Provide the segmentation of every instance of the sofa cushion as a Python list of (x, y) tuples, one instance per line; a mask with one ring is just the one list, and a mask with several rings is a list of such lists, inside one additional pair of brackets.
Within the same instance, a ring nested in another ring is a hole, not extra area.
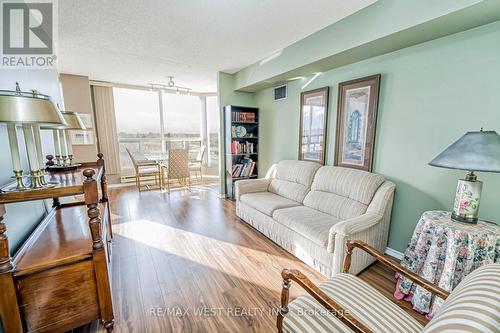
[(332, 262), (332, 253), (327, 252), (325, 248), (316, 244), (316, 243), (276, 221), (271, 217), (255, 209), (240, 201), (237, 208), (237, 215), (254, 228), (271, 240), (290, 253), (325, 276), (332, 276), (331, 268)]
[(273, 213), (276, 209), (297, 206), (300, 204), (298, 202), (288, 199), (276, 194), (269, 192), (258, 192), (256, 193), (250, 193), (241, 195), (240, 200), (248, 205), (253, 208), (271, 217)]
[[(318, 287), (341, 306), (352, 316), (376, 333), (416, 333), (422, 331), (422, 325), (401, 308), (358, 277), (348, 274), (341, 273), (335, 275), (329, 280)], [(283, 332), (288, 333), (341, 332), (346, 333), (352, 331), (331, 313), (327, 312), (311, 295), (305, 295), (299, 297), (289, 304), (289, 311), (283, 322)]]
[(304, 237), (325, 248), (326, 249), (328, 245), (329, 235), (329, 231), (332, 226), (340, 221), (340, 220), (332, 216), (305, 206), (297, 206), (299, 207), (294, 207), (275, 210), (273, 214), (273, 219), (279, 223), (302, 235)]
[(347, 197), (366, 205), (370, 203), (376, 191), (385, 180), (383, 176), (368, 172), (355, 169), (332, 166), (322, 166), (317, 172), (311, 187), (312, 190), (334, 193), (341, 196)]
[(343, 220), (359, 216), (365, 213), (368, 206), (351, 199), (332, 193), (317, 191), (311, 191), (304, 200), (304, 205)]
[(425, 327), (422, 333), (455, 332), (474, 333), (499, 332), (500, 324), (500, 263), (482, 266), (471, 273), (464, 279), (460, 282), (443, 304), (439, 311), (429, 323)]
[(316, 171), (320, 168), (320, 164), (314, 162), (304, 161), (284, 160), (276, 164), (276, 171), (274, 177), (269, 187), (269, 191), (295, 201), (302, 203), (311, 186)]
[(354, 169), (330, 166), (323, 166), (317, 171), (313, 182), (311, 186), (311, 190), (304, 199), (304, 205), (334, 216), (341, 219), (349, 219), (364, 214), (374, 195), (377, 190), (384, 181), (383, 177), (379, 175)]

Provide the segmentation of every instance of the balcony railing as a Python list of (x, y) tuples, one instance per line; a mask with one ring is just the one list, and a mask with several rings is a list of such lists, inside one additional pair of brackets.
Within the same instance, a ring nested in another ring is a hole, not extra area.
[[(132, 175), (133, 173), (133, 165), (126, 151), (126, 147), (139, 159), (155, 158), (159, 159), (163, 156), (166, 156), (167, 151), (171, 149), (188, 149), (190, 152), (190, 159), (195, 159), (202, 144), (201, 138), (166, 138), (166, 139), (146, 137), (140, 138), (130, 138), (120, 137), (118, 141), (119, 145), (120, 164), (122, 177)], [(219, 154), (218, 139), (215, 134), (211, 134), (209, 143), (207, 146), (206, 154), (209, 154), (206, 166), (217, 166), (219, 162)]]

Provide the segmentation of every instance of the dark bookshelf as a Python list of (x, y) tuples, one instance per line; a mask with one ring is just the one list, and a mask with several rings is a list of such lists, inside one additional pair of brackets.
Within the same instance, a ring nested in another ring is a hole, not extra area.
[(234, 186), (237, 181), (245, 179), (251, 179), (258, 178), (258, 163), (259, 141), (258, 135), (259, 129), (259, 113), (257, 108), (228, 105), (224, 107), (225, 119), (225, 144), (226, 148), (225, 152), (226, 158), (226, 187), (227, 197), (234, 200)]

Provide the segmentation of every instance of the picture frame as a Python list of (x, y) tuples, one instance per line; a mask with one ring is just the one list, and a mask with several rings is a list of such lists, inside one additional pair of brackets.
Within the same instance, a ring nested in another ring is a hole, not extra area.
[(83, 130), (71, 130), (70, 132), (72, 145), (94, 145), (94, 135), (93, 131)]
[(300, 99), (300, 116), (299, 139), (299, 160), (304, 160), (317, 162), (321, 164), (325, 164), (326, 139), (327, 133), (328, 104), (329, 102), (329, 87), (323, 87), (318, 89), (302, 92)]
[(339, 166), (353, 168), (368, 171), (372, 171), (377, 115), (381, 74), (374, 75), (339, 83), (338, 98), (337, 124), (334, 165)]

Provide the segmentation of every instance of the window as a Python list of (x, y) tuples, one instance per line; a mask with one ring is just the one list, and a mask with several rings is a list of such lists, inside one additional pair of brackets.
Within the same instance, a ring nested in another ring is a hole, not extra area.
[(200, 129), (201, 131), (201, 104), (199, 96), (195, 96), (175, 94), (171, 94), (163, 93), (163, 103), (166, 149), (177, 148), (188, 148), (194, 150), (199, 149), (201, 142)]
[(133, 173), (133, 165), (126, 151), (126, 147), (135, 155), (139, 157), (154, 153), (161, 152), (161, 132), (158, 93), (142, 90), (118, 88), (113, 89), (115, 112), (120, 154), (120, 165), (123, 176), (129, 175)]
[[(216, 96), (207, 96), (206, 99), (207, 110), (208, 126), (208, 146), (207, 155), (209, 158), (209, 162), (210, 166), (218, 167), (219, 161), (219, 126), (220, 128), (219, 110)], [(219, 171), (213, 170), (217, 172)]]
[[(142, 90), (121, 88), (113, 88), (114, 101), (120, 156), (121, 177), (134, 175), (133, 165), (126, 149), (127, 147), (137, 160), (155, 156), (160, 156), (169, 149), (182, 148), (190, 149), (190, 159), (196, 159), (201, 146), (206, 146), (204, 158), (205, 164), (204, 174), (218, 175), (217, 169), (219, 156), (218, 147), (219, 115), (216, 96), (200, 96), (181, 94), (162, 93), (157, 91)], [(162, 103), (160, 108), (160, 96)], [(201, 107), (205, 105), (206, 109)]]

